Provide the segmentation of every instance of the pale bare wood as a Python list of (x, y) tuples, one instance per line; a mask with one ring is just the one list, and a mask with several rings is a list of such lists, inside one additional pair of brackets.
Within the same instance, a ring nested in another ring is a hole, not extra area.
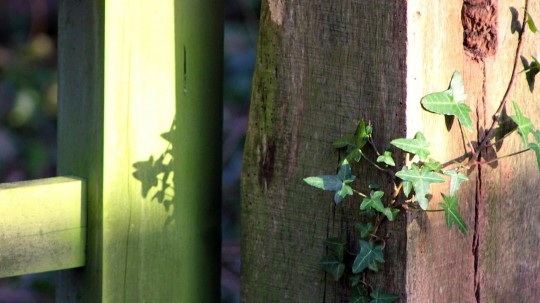
[(0, 217), (0, 277), (5, 277), (33, 273), (79, 267), (84, 266), (85, 262), (86, 224), (86, 198), (85, 183), (80, 178), (56, 177), (47, 179), (4, 184), (0, 184)]

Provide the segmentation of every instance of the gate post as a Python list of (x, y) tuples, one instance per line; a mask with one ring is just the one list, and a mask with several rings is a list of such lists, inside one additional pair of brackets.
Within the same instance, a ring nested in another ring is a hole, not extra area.
[(223, 18), (222, 3), (216, 0), (196, 1), (149, 1), (113, 0), (81, 1), (61, 0), (59, 16), (59, 154), (58, 174), (79, 176), (87, 180), (88, 204), (86, 263), (84, 267), (59, 273), (57, 302), (215, 302), (219, 301), (220, 235), (221, 118), (222, 108), (221, 94)]

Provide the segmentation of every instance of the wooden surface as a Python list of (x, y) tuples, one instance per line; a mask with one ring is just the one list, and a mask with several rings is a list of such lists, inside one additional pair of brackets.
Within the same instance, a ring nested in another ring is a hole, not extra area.
[(5, 214), (0, 217), (0, 277), (4, 277), (55, 270), (79, 267), (84, 265), (85, 259), (86, 215), (85, 188), (84, 183), (81, 179), (62, 177), (4, 184), (0, 184), (0, 213)]
[(218, 302), (219, 290), (220, 238), (221, 113), (222, 37), (223, 33), (222, 6), (218, 1), (169, 1), (60, 1), (60, 34), (60, 99), (59, 174), (74, 174), (88, 179), (89, 202), (88, 207), (89, 221), (87, 267), (62, 273), (57, 293), (57, 302)]
[[(419, 103), (422, 95), (447, 89), (454, 69), (462, 72), (474, 125), (484, 131), (508, 84), (517, 43), (517, 34), (511, 31), (512, 6), (518, 11), (520, 23), (524, 1), (466, 1), (472, 10), (463, 13), (481, 22), (467, 24), (462, 18), (463, 1), (415, 0), (405, 3), (361, 1), (268, 1), (263, 0), (259, 44), (242, 178), (242, 302), (345, 302), (348, 293), (345, 285), (333, 282), (317, 264), (324, 253), (323, 239), (343, 233), (354, 235), (352, 222), (356, 209), (353, 203), (346, 201), (334, 208), (331, 194), (315, 190), (301, 182), (304, 177), (335, 172), (340, 156), (331, 147), (331, 141), (352, 130), (357, 120), (362, 118), (373, 121), (375, 141), (385, 149), (390, 139), (401, 136), (411, 137), (421, 129), (432, 144), (430, 150), (436, 159), (446, 161), (463, 154), (465, 149), (458, 123), (448, 124), (445, 118), (422, 110)], [(406, 219), (390, 224), (386, 252), (388, 260), (374, 279), (401, 296), (401, 302), (531, 302), (540, 297), (539, 284), (540, 213), (537, 209), (539, 175), (534, 156), (532, 152), (502, 161), (495, 170), (488, 166), (469, 171), (469, 182), (462, 185), (459, 195), (460, 209), (469, 228), (468, 235), (462, 235), (455, 229), (448, 231), (443, 213), (407, 214)], [(511, 99), (519, 102), (524, 112), (539, 126), (538, 93), (531, 93), (523, 73)], [(537, 55), (540, 35), (527, 37), (524, 56)], [(487, 34), (487, 40), (468, 40), (464, 48), (464, 29)], [(520, 147), (520, 139), (505, 143), (498, 153), (499, 157)], [(361, 164), (358, 175), (377, 179), (377, 174)], [(440, 201), (439, 189), (446, 193), (447, 187), (434, 187), (433, 209)], [(531, 1), (530, 14), (540, 19), (539, 2)], [(468, 135), (475, 142), (480, 135), (475, 130)], [(510, 105), (507, 113), (514, 114)]]
[[(341, 302), (347, 298), (346, 285), (335, 282), (320, 269), (319, 262), (324, 253), (323, 242), (327, 237), (345, 233), (354, 238), (353, 223), (359, 201), (349, 199), (335, 208), (331, 193), (315, 190), (302, 181), (304, 177), (334, 173), (342, 156), (333, 149), (331, 143), (340, 136), (354, 131), (358, 118), (373, 121), (376, 141), (381, 148), (388, 148), (390, 139), (405, 135), (406, 68), (406, 7), (403, 2), (387, 1), (294, 1), (263, 1), (257, 59), (242, 179), (242, 302)], [(386, 263), (377, 279), (385, 277), (387, 289), (405, 296), (405, 268), (397, 265), (405, 263), (405, 220), (399, 220), (387, 226), (393, 240), (388, 242)], [(374, 179), (384, 180), (384, 175), (376, 174), (369, 166), (361, 165), (357, 174), (367, 176), (360, 188), (365, 188)], [(359, 248), (355, 245), (348, 248), (354, 252)]]
[[(478, 267), (476, 281), (476, 290), (481, 302), (536, 302), (540, 296), (540, 214), (538, 206), (540, 193), (540, 174), (532, 151), (499, 162), (498, 168), (482, 167), (481, 173), (482, 177), (480, 186), (477, 210), (479, 219), (477, 223), (478, 243)], [(484, 120), (488, 120), (503, 96), (510, 78), (517, 42), (517, 33), (512, 33), (512, 14), (510, 7), (515, 8), (519, 13), (517, 22), (522, 23), (524, 1), (500, 1), (499, 6), (499, 47), (495, 55), (484, 59), (486, 92), (484, 96), (484, 105), (486, 113)], [(510, 96), (510, 101), (518, 102), (523, 114), (531, 119), (536, 128), (540, 128), (540, 79), (537, 74), (535, 89), (531, 92), (524, 73), (519, 75), (517, 84)], [(530, 61), (532, 56), (539, 57), (540, 33), (534, 34), (528, 31), (522, 55)], [(502, 145), (497, 154), (503, 155), (523, 149), (521, 138), (515, 137)], [(529, 1), (529, 11), (538, 25), (540, 18), (540, 1)], [(506, 107), (508, 115), (515, 115), (511, 102)], [(524, 69), (520, 62), (518, 71)]]

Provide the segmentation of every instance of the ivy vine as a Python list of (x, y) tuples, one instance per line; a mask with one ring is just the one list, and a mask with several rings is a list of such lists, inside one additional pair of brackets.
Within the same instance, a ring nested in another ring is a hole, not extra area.
[[(463, 234), (468, 233), (468, 228), (459, 211), (457, 193), (462, 183), (468, 181), (467, 172), (473, 167), (492, 163), (508, 157), (531, 151), (535, 153), (538, 167), (540, 171), (540, 130), (536, 130), (531, 120), (525, 116), (516, 102), (512, 103), (514, 114), (510, 118), (512, 125), (501, 137), (499, 130), (508, 129), (508, 125), (502, 125), (501, 117), (518, 74), (525, 72), (529, 80), (540, 72), (540, 62), (533, 55), (531, 61), (521, 72), (517, 71), (523, 45), (525, 29), (527, 28), (533, 33), (537, 32), (536, 24), (529, 14), (526, 5), (523, 23), (528, 25), (521, 27), (512, 76), (506, 92), (493, 116), (491, 126), (476, 145), (468, 139), (468, 132), (473, 131), (473, 123), (470, 116), (471, 108), (465, 102), (467, 98), (462, 78), (459, 72), (455, 71), (451, 79), (448, 90), (427, 94), (419, 101), (423, 109), (435, 114), (456, 117), (462, 129), (463, 139), (468, 144), (465, 154), (453, 161), (442, 162), (430, 157), (430, 143), (421, 131), (412, 138), (399, 138), (389, 142), (394, 148), (402, 151), (409, 160), (400, 170), (396, 170), (396, 162), (393, 157), (394, 151), (390, 150), (379, 153), (373, 139), (373, 125), (363, 120), (359, 121), (354, 132), (337, 139), (333, 144), (333, 148), (344, 151), (344, 157), (339, 165), (337, 174), (313, 176), (303, 179), (307, 184), (320, 189), (334, 192), (333, 200), (336, 205), (340, 203), (348, 196), (360, 195), (362, 199), (359, 209), (360, 221), (354, 224), (358, 235), (358, 254), (347, 251), (348, 238), (344, 235), (327, 238), (324, 244), (328, 252), (319, 263), (337, 282), (347, 274), (351, 289), (350, 303), (371, 302), (396, 302), (399, 296), (372, 285), (365, 278), (368, 272), (377, 272), (381, 264), (385, 262), (384, 251), (387, 239), (379, 232), (381, 226), (386, 220), (394, 221), (401, 211), (439, 211), (444, 213), (448, 230), (454, 226)], [(351, 163), (363, 160), (378, 170), (386, 172), (393, 184), (393, 192), (387, 194), (374, 183), (369, 186), (369, 192), (363, 192), (350, 186), (357, 178), (352, 174)], [(479, 157), (482, 151), (503, 141), (513, 134), (519, 135), (523, 144), (523, 149), (488, 160)], [(449, 182), (449, 193), (440, 193), (442, 200), (436, 209), (430, 208), (431, 184)], [(351, 268), (347, 269), (344, 261), (347, 253), (355, 256)], [(364, 152), (366, 148), (372, 148), (377, 155), (375, 160), (368, 158)]]

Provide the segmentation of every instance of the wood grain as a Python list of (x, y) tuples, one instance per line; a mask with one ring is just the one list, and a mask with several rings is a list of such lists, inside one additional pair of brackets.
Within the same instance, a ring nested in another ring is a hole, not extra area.
[(81, 179), (62, 177), (45, 179), (5, 184), (0, 184), (0, 213), (4, 214), (0, 219), (0, 277), (4, 277), (85, 266), (86, 222), (86, 192), (84, 183)]

